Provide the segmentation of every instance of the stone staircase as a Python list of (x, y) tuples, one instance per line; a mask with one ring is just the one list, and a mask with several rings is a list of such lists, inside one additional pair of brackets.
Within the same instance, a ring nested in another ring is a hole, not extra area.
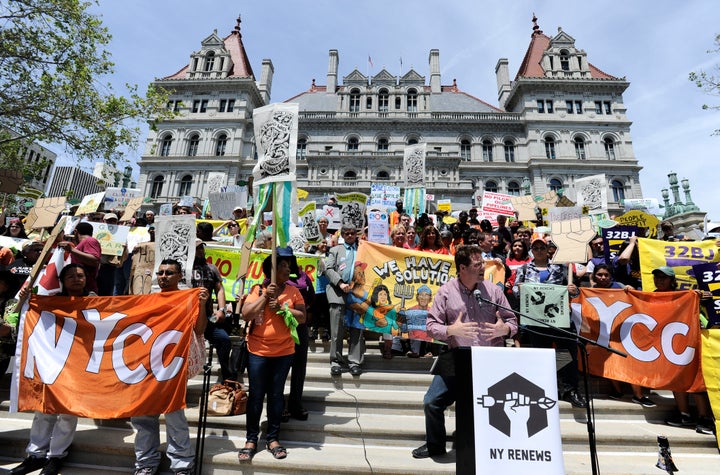
[[(341, 377), (330, 377), (326, 343), (311, 343), (303, 404), (310, 413), (309, 421), (292, 420), (281, 427), (281, 442), (290, 450), (287, 460), (274, 460), (267, 451), (258, 452), (251, 464), (239, 465), (236, 450), (244, 444), (245, 416), (208, 417), (202, 473), (293, 474), (456, 474), (454, 450), (436, 459), (415, 460), (410, 451), (424, 442), (424, 421), (422, 399), (431, 379), (428, 372), (432, 359), (396, 357), (391, 360), (383, 360), (376, 344), (368, 343), (364, 374), (356, 378), (345, 372)], [(716, 438), (688, 429), (669, 427), (662, 422), (674, 407), (672, 393), (665, 391), (653, 391), (652, 397), (658, 404), (657, 408), (647, 409), (628, 401), (611, 401), (602, 396), (607, 388), (602, 380), (592, 379), (591, 388), (597, 396), (594, 402), (600, 474), (658, 474), (656, 436), (662, 434), (668, 437), (675, 462), (683, 474), (716, 474), (720, 461)], [(90, 474), (132, 471), (134, 431), (127, 420), (105, 421), (82, 418), (63, 473)], [(9, 375), (5, 375), (0, 382), (0, 467), (10, 468), (23, 457), (33, 414), (9, 414)], [(566, 474), (591, 474), (585, 411), (560, 401), (561, 427)], [(189, 381), (186, 412), (194, 438), (197, 429), (198, 403), (202, 390), (202, 378)], [(455, 425), (454, 407), (446, 415), (448, 433), (452, 433)], [(160, 469), (169, 473), (166, 459)]]

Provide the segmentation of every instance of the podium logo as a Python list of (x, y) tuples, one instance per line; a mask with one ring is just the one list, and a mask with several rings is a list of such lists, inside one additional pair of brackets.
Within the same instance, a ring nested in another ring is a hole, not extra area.
[(548, 427), (547, 411), (555, 406), (557, 401), (546, 396), (544, 389), (516, 373), (513, 373), (488, 388), (488, 394), (477, 398), (476, 404), (488, 410), (489, 420), (490, 425), (510, 438), (513, 431), (524, 430), (529, 438)]

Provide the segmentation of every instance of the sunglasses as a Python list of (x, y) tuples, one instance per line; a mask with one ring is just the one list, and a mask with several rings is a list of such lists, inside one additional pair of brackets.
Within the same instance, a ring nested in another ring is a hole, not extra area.
[(158, 276), (164, 276), (162, 275), (171, 276), (177, 274), (177, 272), (173, 271), (157, 271), (156, 274)]
[(237, 224), (229, 224), (228, 227), (239, 227), (239, 225)]

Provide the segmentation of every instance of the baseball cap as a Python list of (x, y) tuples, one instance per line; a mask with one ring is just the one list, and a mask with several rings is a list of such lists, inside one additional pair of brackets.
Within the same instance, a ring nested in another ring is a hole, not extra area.
[(674, 269), (668, 266), (662, 266), (658, 268), (657, 268), (652, 271), (652, 274), (655, 275), (658, 273), (664, 274), (666, 276), (671, 277), (675, 277), (675, 273)]

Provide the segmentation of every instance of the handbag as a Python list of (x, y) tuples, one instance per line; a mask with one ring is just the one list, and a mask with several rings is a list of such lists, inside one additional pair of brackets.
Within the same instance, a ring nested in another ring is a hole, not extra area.
[(248, 396), (242, 384), (236, 381), (226, 380), (222, 383), (215, 384), (210, 390), (208, 396), (207, 411), (208, 415), (215, 416), (219, 416), (238, 415), (245, 414), (247, 407)]
[(187, 378), (190, 379), (202, 373), (204, 367), (206, 356), (205, 343), (203, 335), (199, 335), (193, 331), (191, 338), (189, 351), (188, 354), (188, 361)]
[(251, 331), (250, 322), (246, 322), (241, 337), (238, 341), (233, 342), (231, 349), (229, 360), (229, 366), (237, 373), (238, 377), (246, 371), (249, 357), (249, 351), (247, 345), (247, 337)]

